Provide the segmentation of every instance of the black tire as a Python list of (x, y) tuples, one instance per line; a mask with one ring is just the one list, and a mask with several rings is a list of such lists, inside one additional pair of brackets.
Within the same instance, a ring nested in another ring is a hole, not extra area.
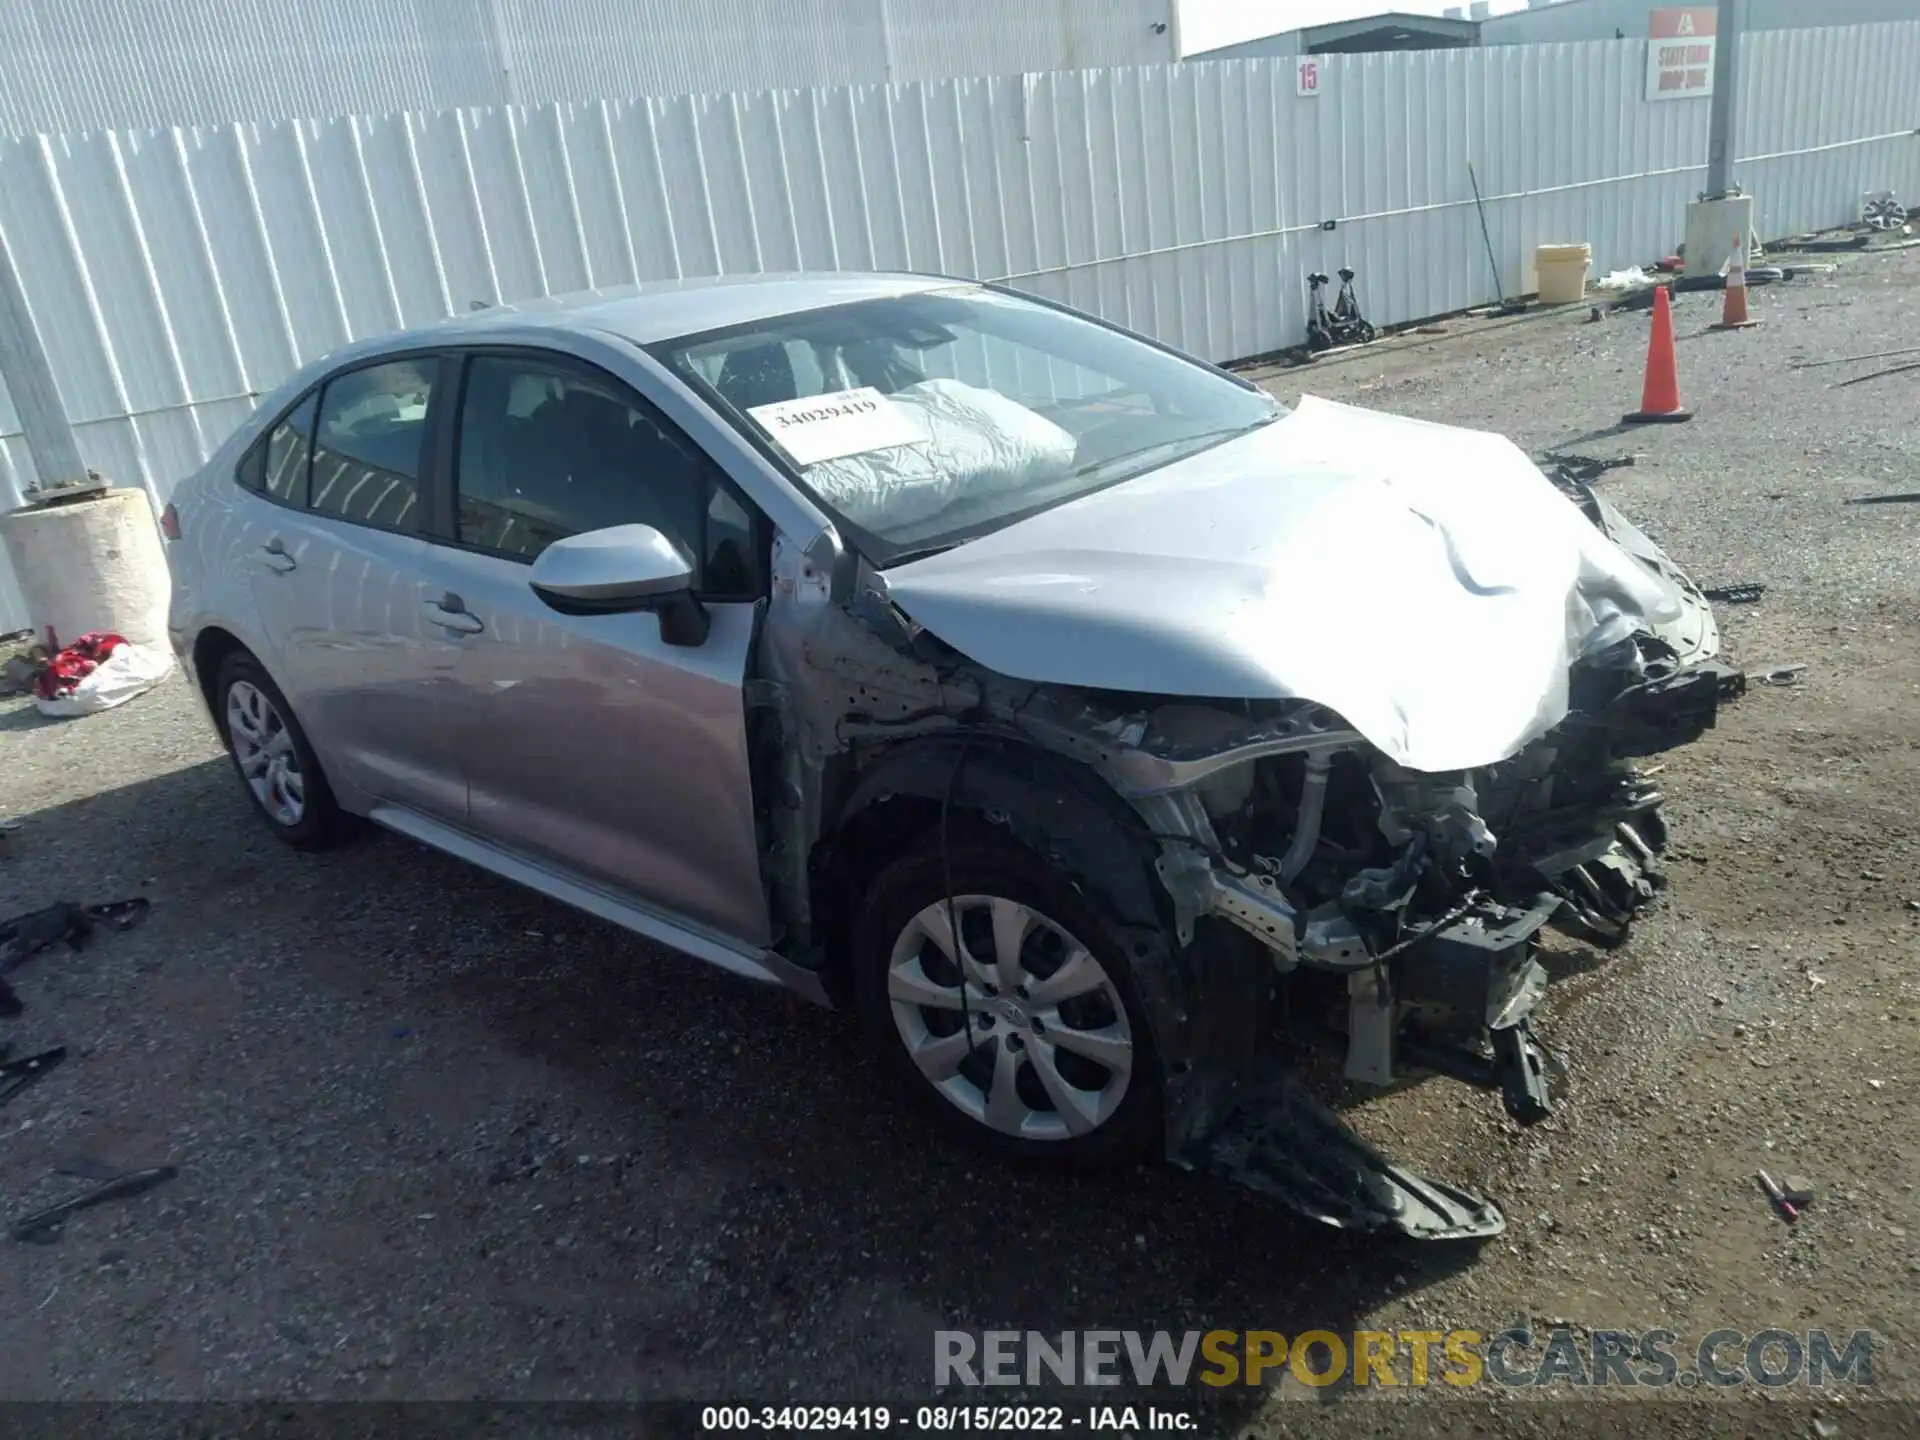
[[(853, 930), (851, 952), (855, 1007), (884, 1054), (889, 1067), (935, 1120), (967, 1141), (1003, 1157), (1074, 1167), (1114, 1164), (1141, 1158), (1157, 1150), (1162, 1132), (1162, 1077), (1145, 1004), (1120, 942), (1105, 917), (1060, 872), (1011, 839), (956, 822), (952, 841), (951, 872), (954, 895), (1002, 898), (1035, 911), (1049, 926), (1031, 931), (1021, 954), (1037, 974), (1049, 964), (1048, 950), (1060, 951), (1060, 930), (1084, 947), (1105, 975), (1107, 984), (1085, 997), (1095, 1023), (1110, 1030), (1122, 1009), (1131, 1046), (1131, 1066), (1114, 1108), (1087, 1132), (1055, 1138), (1031, 1138), (999, 1131), (946, 1096), (912, 1059), (888, 991), (893, 949), (916, 915), (947, 900), (947, 880), (937, 833), (884, 868), (871, 884)], [(989, 1072), (1005, 1035), (1040, 1046), (1041, 1030), (1024, 1033), (1002, 1016), (975, 1011), (975, 1019), (1001, 1026), (994, 1036), (981, 1040)], [(1049, 1095), (1034, 1064), (1035, 1052), (1027, 1052), (1015, 1089), (1032, 1103)], [(1056, 1076), (1074, 1066), (1077, 1087), (1091, 1063), (1048, 1044)], [(956, 1011), (919, 1011), (924, 1023), (945, 1014), (958, 1032), (962, 1018)], [(962, 934), (970, 934), (976, 917), (960, 913)], [(923, 973), (932, 974), (940, 955), (923, 960)], [(966, 1065), (971, 1070), (981, 1058), (969, 1053)]]
[[(350, 832), (349, 817), (340, 809), (321, 766), (284, 695), (254, 655), (238, 649), (227, 656), (218, 669), (214, 687), (214, 715), (236, 773), (257, 814), (277, 837), (295, 848), (306, 850), (321, 849), (338, 842)], [(269, 702), (288, 738), (297, 761), (303, 792), (300, 815), (292, 824), (275, 815), (257, 793), (243, 769), (230, 724), (229, 703), (235, 685), (248, 684)]]

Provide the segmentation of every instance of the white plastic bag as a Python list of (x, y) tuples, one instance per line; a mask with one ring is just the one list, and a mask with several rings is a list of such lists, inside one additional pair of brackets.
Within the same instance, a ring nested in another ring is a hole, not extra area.
[(88, 715), (111, 709), (148, 691), (164, 680), (173, 668), (173, 657), (164, 646), (144, 646), (122, 643), (68, 693), (52, 699), (35, 696), (35, 705), (42, 714), (57, 717)]
[(1637, 265), (1626, 269), (1610, 272), (1595, 282), (1595, 288), (1610, 291), (1622, 291), (1644, 287), (1653, 283), (1652, 277)]

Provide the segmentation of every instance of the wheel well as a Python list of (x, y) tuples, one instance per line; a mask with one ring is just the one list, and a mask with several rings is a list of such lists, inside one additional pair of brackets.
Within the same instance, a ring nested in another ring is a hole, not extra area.
[(823, 978), (832, 994), (844, 981), (853, 920), (870, 884), (882, 868), (939, 827), (942, 801), (950, 798), (950, 822), (956, 838), (964, 828), (1023, 846), (1107, 903), (1117, 923), (1159, 931), (1169, 916), (1170, 902), (1155, 878), (1151, 848), (1142, 839), (1145, 826), (1088, 773), (1035, 746), (982, 735), (971, 743), (961, 734), (943, 734), (907, 743), (879, 757), (861, 772), (843, 803), (831, 809), (838, 817), (814, 848), (811, 867), (812, 933), (823, 959)]
[(913, 795), (896, 795), (859, 809), (815, 847), (811, 878), (811, 900), (815, 934), (824, 959), (823, 980), (837, 1004), (845, 1000), (848, 956), (854, 917), (873, 879), (885, 865), (939, 827), (940, 805), (936, 799)]
[(237, 651), (244, 652), (246, 648), (239, 639), (227, 631), (216, 626), (210, 626), (199, 633), (194, 642), (193, 653), (194, 672), (210, 713), (214, 716), (216, 725), (220, 723), (215, 688), (219, 670), (229, 656)]

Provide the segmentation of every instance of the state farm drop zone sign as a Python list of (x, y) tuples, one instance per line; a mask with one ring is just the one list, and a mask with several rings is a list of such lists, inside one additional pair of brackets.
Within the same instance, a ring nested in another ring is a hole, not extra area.
[(1647, 61), (1647, 97), (1649, 101), (1704, 97), (1712, 93), (1717, 10), (1711, 7), (1656, 9), (1649, 12), (1649, 35)]

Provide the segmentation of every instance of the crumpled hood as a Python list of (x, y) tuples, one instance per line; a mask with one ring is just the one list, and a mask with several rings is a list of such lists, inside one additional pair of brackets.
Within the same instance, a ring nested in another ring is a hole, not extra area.
[(1679, 585), (1646, 569), (1601, 532), (1506, 437), (1383, 414), (1306, 397), (1292, 414), (1243, 437), (948, 551), (884, 572), (889, 595), (907, 616), (979, 664), (1012, 678), (1113, 690), (1227, 699), (1304, 698), (1329, 707), (1398, 764), (1425, 771), (1464, 769), (1504, 760), (1566, 715), (1569, 665), (1643, 627), (1670, 627), (1688, 607)]

